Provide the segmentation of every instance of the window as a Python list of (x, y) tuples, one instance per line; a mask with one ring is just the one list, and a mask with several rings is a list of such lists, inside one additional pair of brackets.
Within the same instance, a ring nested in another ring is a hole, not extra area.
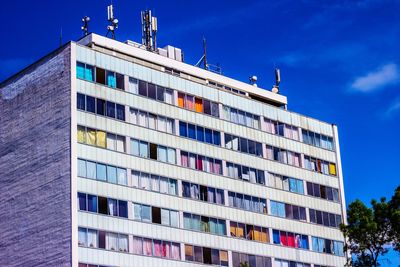
[(272, 215), (284, 218), (303, 221), (306, 221), (306, 211), (304, 207), (278, 202), (270, 200), (271, 210), (271, 215)]
[(106, 115), (108, 117), (115, 118), (115, 103), (111, 102), (108, 102), (107, 100), (106, 109), (107, 110)]
[(106, 105), (106, 101), (101, 99), (96, 99), (96, 114), (100, 115), (105, 116)]
[(309, 249), (308, 238), (308, 237), (309, 236), (300, 234), (289, 232), (277, 230), (273, 230), (273, 243), (276, 244), (284, 246), (292, 247), (297, 248)]
[(309, 182), (307, 182), (307, 194), (316, 197), (328, 200), (330, 201), (339, 202), (339, 194), (338, 189), (327, 186), (317, 184)]
[(309, 209), (310, 222), (313, 223), (326, 226), (338, 228), (342, 221), (341, 215), (329, 213), (317, 210), (311, 209)]
[(231, 236), (241, 238), (245, 238), (245, 239), (257, 241), (265, 243), (269, 243), (269, 235), (268, 228), (265, 228), (260, 226), (256, 226), (248, 224), (247, 225), (242, 223), (231, 221), (230, 224), (230, 230)]
[(319, 147), (330, 150), (334, 150), (334, 145), (333, 138), (328, 136), (316, 133), (303, 129), (302, 130), (302, 136), (303, 142), (310, 145)]
[(225, 119), (234, 123), (253, 128), (258, 129), (260, 129), (260, 117), (251, 113), (250, 113), (240, 110), (235, 109), (224, 105), (223, 108), (224, 113), (224, 117)]
[(219, 235), (226, 235), (226, 224), (225, 220), (199, 215), (187, 213), (184, 213), (184, 228), (187, 229), (204, 232), (211, 233)]
[(284, 176), (268, 172), (267, 177), (268, 182), (268, 186), (279, 189), (296, 193), (300, 194), (304, 194), (304, 188), (303, 181), (298, 179)]
[(94, 81), (94, 67), (90, 65), (79, 62), (77, 62), (77, 66), (76, 70), (77, 78), (86, 80), (90, 81)]
[(93, 113), (95, 113), (96, 106), (95, 105), (95, 98), (90, 96), (86, 96), (86, 111)]
[(272, 267), (271, 258), (267, 257), (260, 256), (235, 252), (232, 252), (232, 262), (233, 260), (232, 266), (235, 267), (241, 267), (241, 265), (246, 263), (250, 264), (251, 267)]
[(104, 85), (106, 84), (105, 75), (105, 70), (101, 68), (97, 67), (96, 68), (96, 82)]
[(343, 242), (337, 241), (316, 237), (312, 237), (312, 250), (318, 252), (322, 253), (333, 254), (339, 256), (344, 256), (343, 246)]
[(246, 195), (229, 191), (228, 193), (229, 201), (229, 206), (234, 207), (241, 209), (259, 213), (263, 213), (265, 214), (267, 213), (266, 200), (262, 198), (259, 198), (254, 196)]
[(241, 137), (230, 135), (225, 133), (225, 146), (226, 148), (245, 153), (247, 153), (261, 157), (263, 156), (262, 149), (262, 145), (261, 143), (246, 139)]
[(85, 95), (78, 93), (77, 94), (77, 109), (81, 110), (85, 110), (86, 108), (86, 103), (85, 99), (86, 99)]
[(253, 168), (252, 168), (229, 162), (226, 163), (228, 177), (229, 177), (237, 179), (241, 179), (252, 183), (265, 184), (265, 175), (264, 171)]
[[(154, 191), (167, 194), (176, 195), (177, 195), (177, 180), (170, 178), (160, 176), (141, 172), (133, 171), (132, 170), (132, 175), (133, 187), (141, 188), (142, 189)], [(151, 176), (152, 183), (149, 182)]]
[(185, 245), (185, 260), (188, 261), (196, 262), (206, 264), (210, 264), (222, 266), (228, 266), (228, 262), (227, 251), (209, 248), (205, 247), (201, 247), (189, 245)]

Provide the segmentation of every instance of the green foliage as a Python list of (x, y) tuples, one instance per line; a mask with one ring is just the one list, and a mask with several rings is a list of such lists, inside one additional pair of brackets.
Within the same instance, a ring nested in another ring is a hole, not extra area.
[(347, 240), (345, 247), (352, 255), (356, 256), (356, 260), (352, 262), (353, 266), (379, 266), (378, 262), (379, 256), (386, 254), (391, 246), (400, 251), (399, 239), (400, 211), (400, 186), (395, 191), (395, 193), (389, 202), (384, 198), (379, 199), (381, 201), (371, 200), (371, 209), (359, 200), (354, 201), (349, 205), (347, 213), (347, 225), (341, 225), (340, 228)]

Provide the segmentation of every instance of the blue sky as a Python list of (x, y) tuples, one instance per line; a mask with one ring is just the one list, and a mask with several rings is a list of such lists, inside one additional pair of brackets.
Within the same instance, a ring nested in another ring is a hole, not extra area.
[[(280, 67), (282, 76), (281, 93), (287, 96), (290, 110), (337, 124), (339, 129), (347, 203), (358, 198), (365, 201), (383, 196), (391, 196), (395, 187), (400, 184), (400, 66), (400, 1), (379, 0), (327, 1), (208, 1), (132, 1), (114, 0), (115, 13), (120, 22), (120, 27), (117, 32), (117, 39), (123, 41), (127, 39), (140, 41), (140, 9), (151, 8), (159, 19), (159, 46), (170, 44), (184, 49), (186, 63), (194, 64), (202, 56), (202, 35), (207, 38), (209, 62), (221, 64), (224, 74), (247, 82), (249, 75), (257, 75), (259, 87), (270, 88), (274, 81), (274, 66)], [(81, 16), (87, 15), (91, 17), (90, 30), (100, 34), (106, 34), (106, 6), (111, 2), (102, 0), (90, 1), (79, 0), (61, 1), (21, 1), (13, 0), (2, 4), (2, 41), (0, 45), (0, 81), (54, 49), (58, 46), (61, 27), (64, 41), (75, 40), (80, 37)]]

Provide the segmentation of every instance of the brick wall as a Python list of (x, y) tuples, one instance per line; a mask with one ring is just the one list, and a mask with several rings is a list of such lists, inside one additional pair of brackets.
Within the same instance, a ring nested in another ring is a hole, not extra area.
[(0, 85), (0, 266), (71, 266), (71, 218), (70, 123), (71, 119), (70, 108), (70, 74), (70, 45), (66, 45), (16, 76)]

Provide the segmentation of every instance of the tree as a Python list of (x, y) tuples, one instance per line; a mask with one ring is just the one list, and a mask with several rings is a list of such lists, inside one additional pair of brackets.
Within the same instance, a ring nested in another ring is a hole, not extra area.
[(341, 224), (340, 228), (346, 239), (345, 249), (357, 258), (353, 263), (354, 266), (371, 266), (375, 267), (379, 266), (378, 261), (379, 257), (386, 254), (391, 246), (400, 250), (399, 239), (399, 232), (400, 212), (399, 208), (400, 198), (400, 187), (398, 187), (394, 195), (388, 203), (384, 197), (379, 200), (381, 201), (371, 200), (371, 209), (359, 200), (352, 202), (348, 208), (347, 219), (348, 225)]

